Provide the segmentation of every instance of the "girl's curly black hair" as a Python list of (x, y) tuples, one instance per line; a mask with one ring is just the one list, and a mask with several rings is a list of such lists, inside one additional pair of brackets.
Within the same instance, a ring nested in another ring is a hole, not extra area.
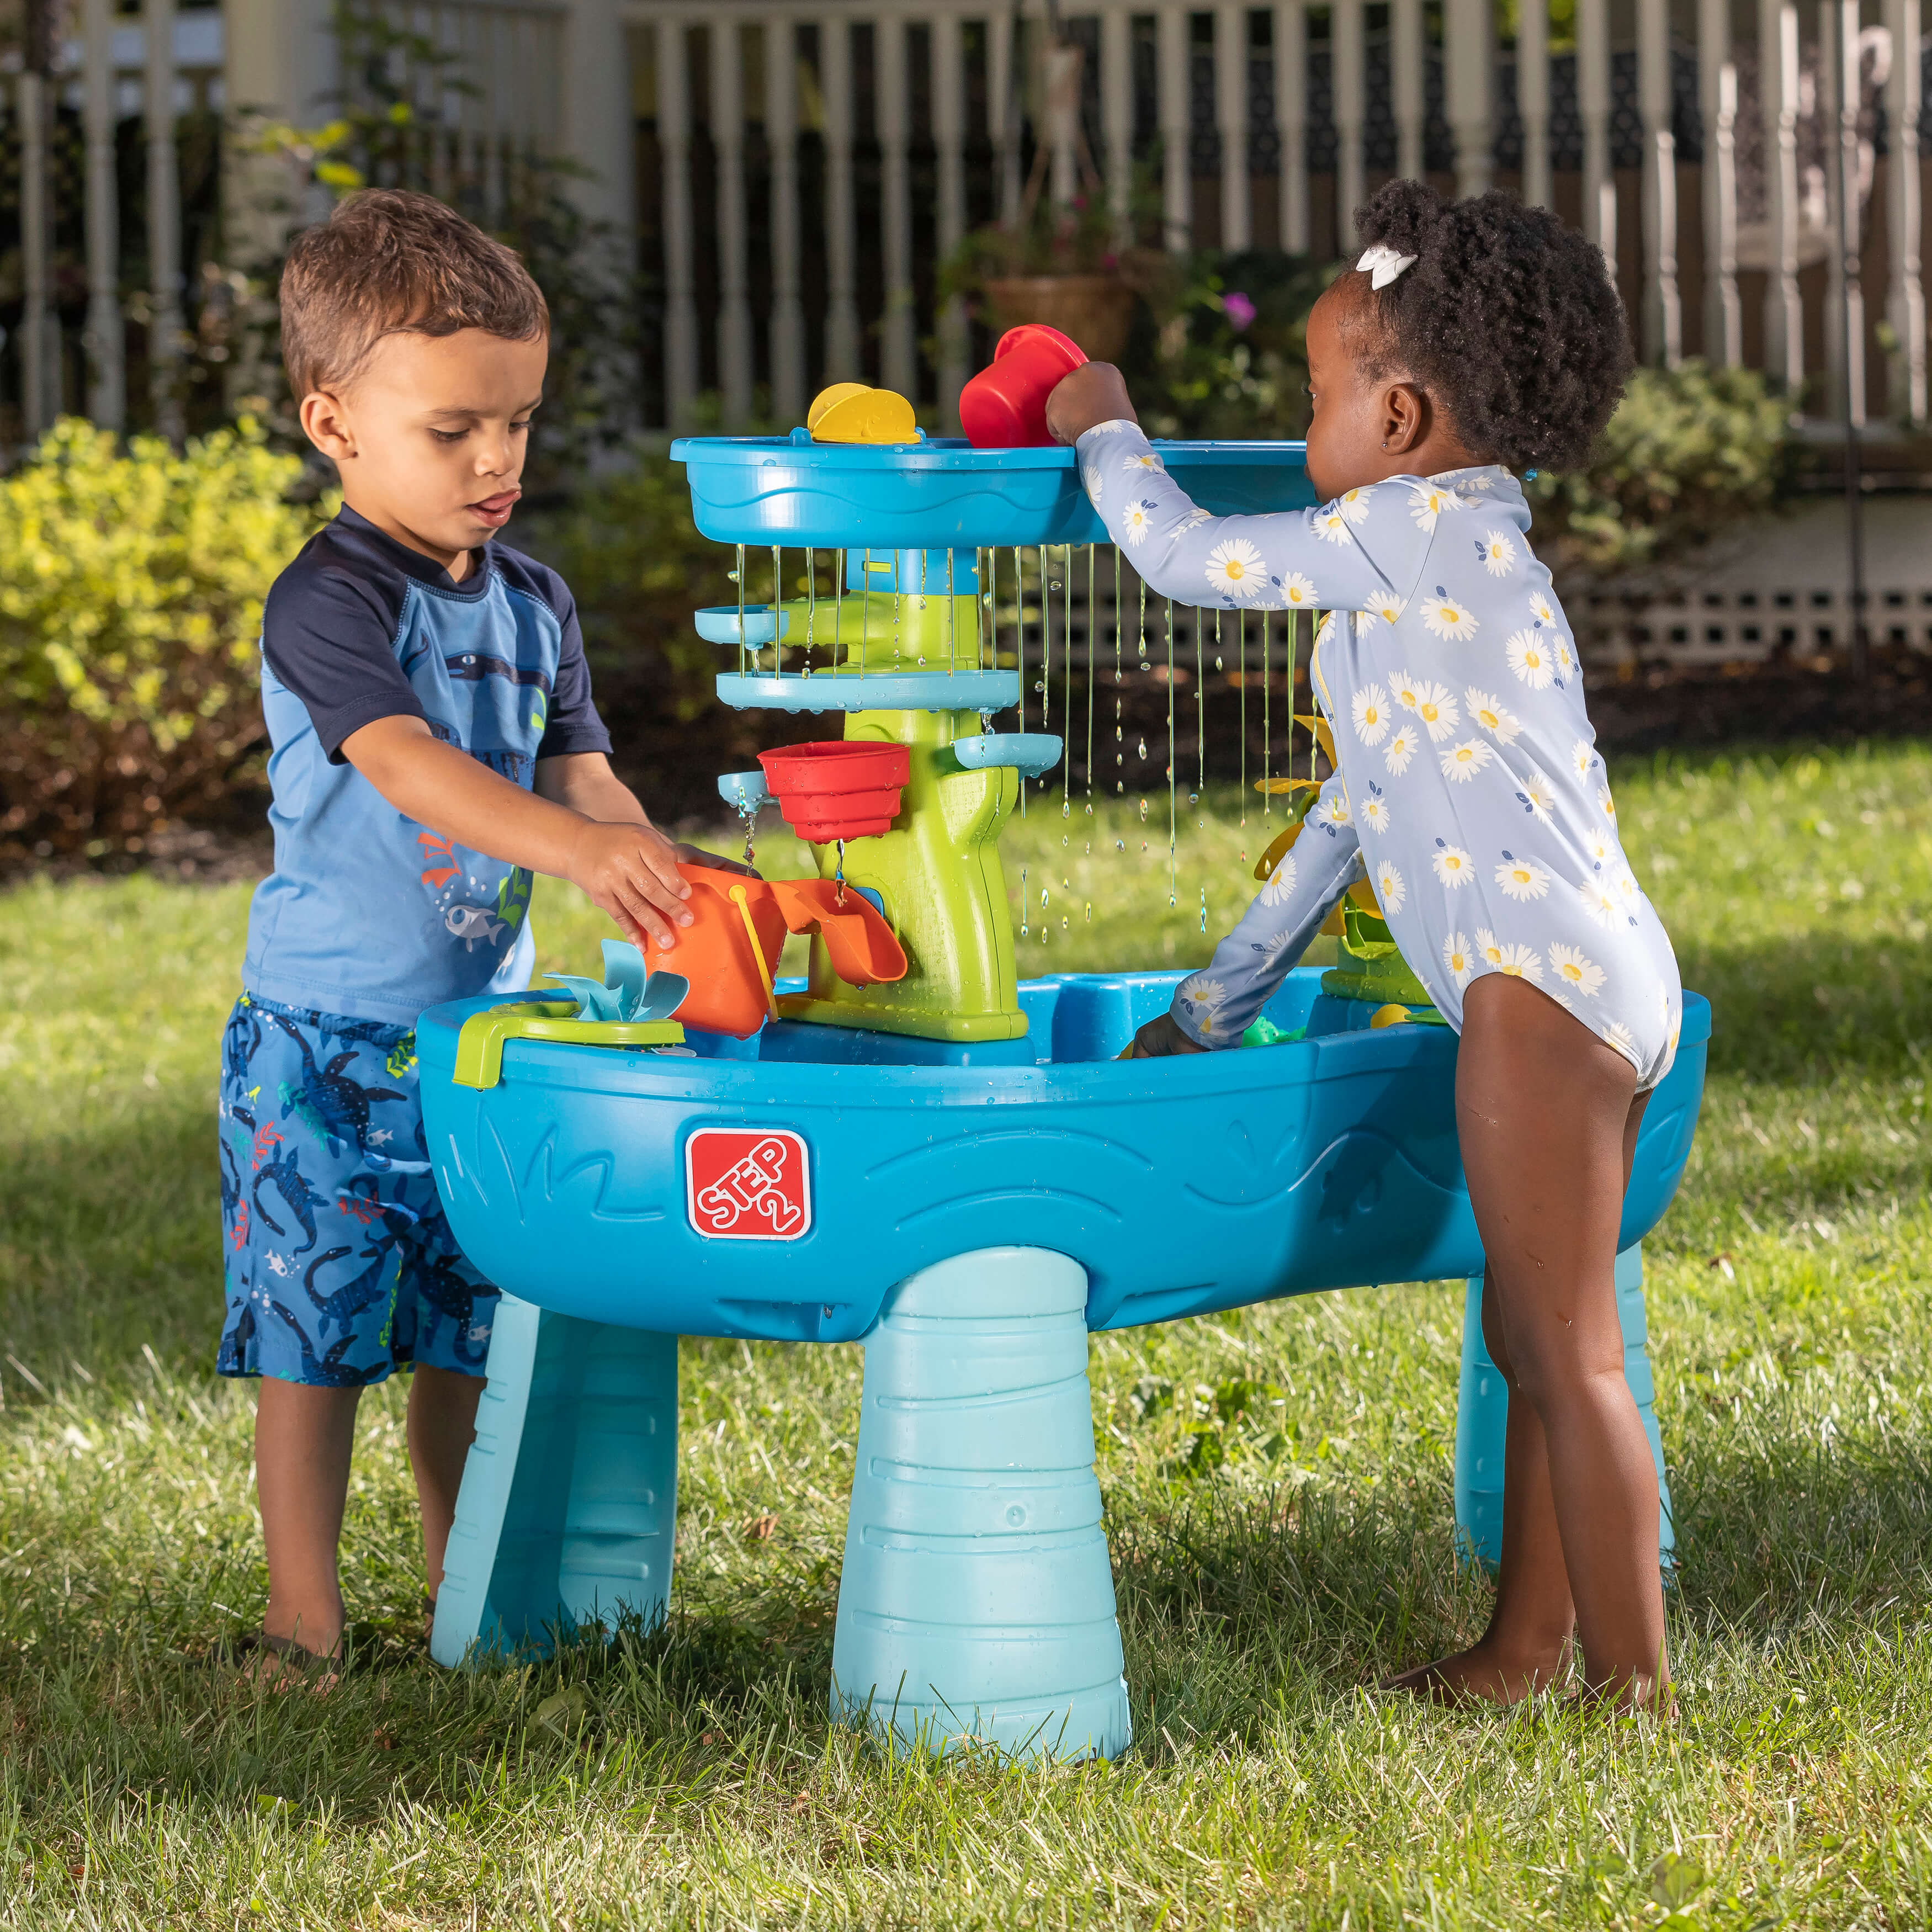
[(1547, 210), (1525, 206), (1500, 191), (1447, 203), (1426, 184), (1401, 179), (1388, 182), (1355, 214), (1362, 246), (1384, 245), (1418, 260), (1394, 282), (1375, 292), (1366, 275), (1344, 277), (1344, 288), (1377, 375), (1400, 368), (1437, 398), (1471, 450), (1515, 470), (1580, 467), (1615, 408), (1634, 366), (1624, 308), (1598, 248)]

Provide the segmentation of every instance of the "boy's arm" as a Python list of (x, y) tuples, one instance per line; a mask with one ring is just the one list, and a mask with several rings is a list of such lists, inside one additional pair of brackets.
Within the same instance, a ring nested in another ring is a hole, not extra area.
[[(590, 818), (613, 823), (650, 826), (650, 817), (634, 793), (614, 773), (607, 756), (599, 752), (538, 757), (535, 766), (534, 789), (540, 796), (556, 801)], [(676, 842), (671, 848), (679, 861), (755, 877), (752, 869), (735, 860), (682, 842)]]
[(599, 800), (621, 798), (626, 815), (620, 822), (603, 821), (574, 802), (522, 789), (455, 746), (437, 740), (422, 718), (392, 715), (366, 724), (342, 740), (342, 753), (396, 811), (472, 850), (575, 884), (621, 927), (668, 948), (675, 945), (675, 927), (690, 926), (692, 916), (682, 904), (691, 890), (677, 872), (677, 849), (649, 823), (634, 796), (614, 777), (601, 754), (538, 762), (540, 776), (545, 764), (601, 764), (608, 785), (590, 784)]

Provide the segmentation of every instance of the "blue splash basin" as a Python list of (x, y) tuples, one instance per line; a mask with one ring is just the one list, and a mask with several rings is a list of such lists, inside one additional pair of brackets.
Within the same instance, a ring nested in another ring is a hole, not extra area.
[[(1168, 1007), (1178, 974), (1063, 975), (1023, 984), (1028, 1036), (995, 1047), (967, 1047), (821, 1025), (774, 1022), (747, 1042), (692, 1033), (694, 1058), (522, 1040), (507, 1044), (499, 1084), (480, 1090), (451, 1081), (460, 1024), (489, 999), (436, 1007), (418, 1026), (426, 1124), (438, 1185), (459, 1243), (487, 1276), (520, 1299), (568, 1316), (670, 1334), (833, 1342), (866, 1336), (895, 1284), (948, 1258), (998, 1244), (1054, 1250), (1086, 1270), (1088, 1326), (1119, 1328), (1336, 1286), (1455, 1277), (1480, 1271), (1483, 1256), (1461, 1170), (1454, 1114), (1454, 1035), (1422, 1024), (1369, 1030), (1365, 1006), (1322, 994), (1318, 970), (1291, 974), (1267, 1016), (1303, 1040), (1155, 1062), (1114, 1060), (1138, 1025)], [(785, 1243), (712, 1239), (694, 1226), (686, 1204), (686, 1143), (705, 1129), (790, 1130), (806, 1148), (812, 1210), (808, 1231)], [(1619, 1245), (1632, 1247), (1664, 1213), (1687, 1161), (1702, 1095), (1711, 1012), (1706, 1000), (1687, 994), (1679, 1056), (1646, 1114)]]
[[(709, 539), (724, 543), (786, 547), (954, 549), (1107, 542), (1106, 530), (1082, 489), (1075, 451), (1063, 447), (979, 450), (959, 439), (934, 439), (895, 446), (820, 445), (796, 430), (787, 437), (686, 437), (673, 442), (670, 456), (686, 466), (697, 527)], [(1196, 502), (1216, 514), (1258, 513), (1312, 506), (1316, 499), (1306, 478), (1305, 442), (1281, 441), (1156, 441), (1168, 470)]]

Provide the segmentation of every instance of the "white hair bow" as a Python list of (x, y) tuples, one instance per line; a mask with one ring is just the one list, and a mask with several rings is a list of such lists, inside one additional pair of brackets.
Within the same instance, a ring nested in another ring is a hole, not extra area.
[(1365, 250), (1355, 266), (1358, 271), (1371, 273), (1372, 290), (1379, 290), (1392, 283), (1419, 259), (1416, 255), (1401, 255), (1388, 244), (1376, 244)]

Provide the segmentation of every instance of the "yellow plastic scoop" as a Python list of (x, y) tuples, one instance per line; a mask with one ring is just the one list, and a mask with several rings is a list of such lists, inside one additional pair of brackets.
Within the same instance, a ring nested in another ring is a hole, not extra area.
[(827, 387), (813, 400), (807, 415), (807, 428), (814, 442), (847, 444), (889, 444), (913, 441), (916, 432), (914, 409), (908, 400), (892, 392), (854, 383), (842, 383)]

